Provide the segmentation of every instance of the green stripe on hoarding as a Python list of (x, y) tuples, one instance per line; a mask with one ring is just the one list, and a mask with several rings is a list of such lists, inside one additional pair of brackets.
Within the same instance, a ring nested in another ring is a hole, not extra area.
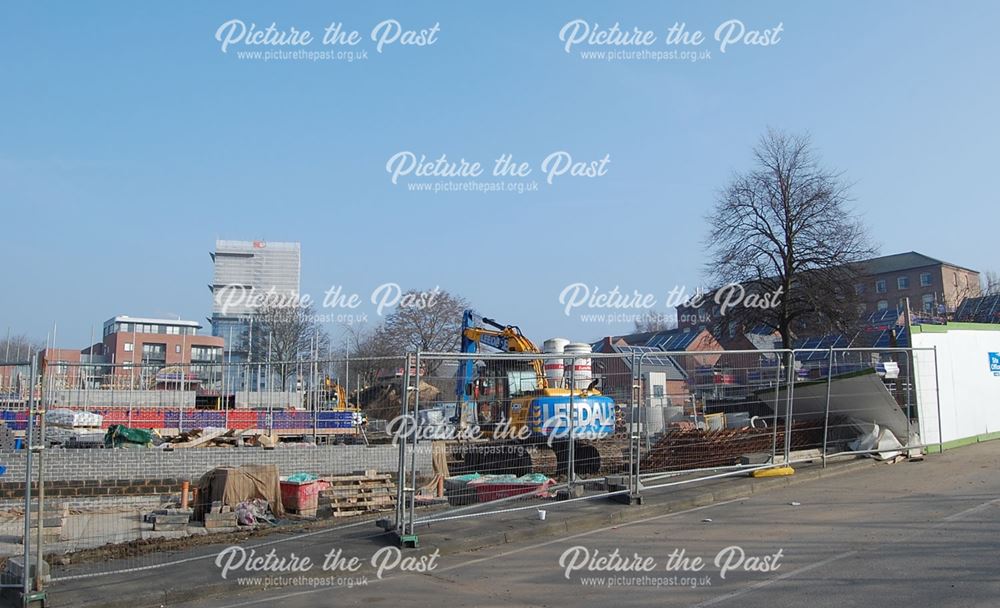
[[(953, 440), (944, 443), (944, 449), (947, 450), (987, 441), (1000, 439), (1000, 432), (994, 432), (970, 437)], [(926, 448), (927, 453), (940, 453), (939, 445), (934, 444)]]
[(946, 333), (950, 330), (998, 331), (1000, 331), (1000, 324), (971, 323), (963, 322), (955, 322), (944, 325), (934, 325), (930, 324), (924, 325), (916, 325), (911, 328), (914, 333)]

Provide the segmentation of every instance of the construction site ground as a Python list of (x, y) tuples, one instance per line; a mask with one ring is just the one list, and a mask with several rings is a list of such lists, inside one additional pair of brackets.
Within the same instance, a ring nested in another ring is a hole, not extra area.
[[(775, 606), (775, 591), (783, 592), (781, 605), (856, 606), (891, 590), (899, 605), (974, 605), (970, 597), (995, 597), (1000, 591), (995, 556), (1000, 547), (1000, 442), (991, 442), (929, 456), (923, 461), (880, 465), (868, 460), (832, 462), (826, 470), (817, 465), (800, 466), (793, 477), (765, 479), (732, 478), (644, 492), (644, 505), (625, 506), (606, 499), (546, 504), (547, 518), (542, 522), (534, 509), (439, 522), (417, 528), (421, 548), (408, 550), (411, 555), (441, 554), (434, 572), (388, 574), (381, 581), (366, 567), (354, 574), (366, 580), (355, 587), (314, 587), (306, 582), (278, 589), (241, 581), (232, 572), (224, 581), (214, 560), (226, 543), (172, 552), (167, 566), (53, 583), (49, 588), (49, 606), (200, 606), (275, 605), (292, 606), (381, 604), (425, 606), (429, 597), (448, 597), (448, 605), (555, 605), (570, 597), (582, 605), (607, 606), (609, 602), (688, 606), (730, 605)], [(654, 557), (661, 564), (675, 548), (709, 560), (725, 546), (740, 545), (748, 552), (784, 552), (781, 568), (770, 573), (732, 572), (722, 581), (713, 570), (711, 585), (663, 588), (637, 586), (597, 589), (583, 588), (579, 573), (566, 580), (558, 561), (562, 552), (575, 544)], [(366, 560), (379, 548), (393, 544), (395, 539), (367, 523), (351, 528), (278, 531), (264, 538), (244, 540), (243, 548), (311, 556), (319, 564), (332, 548)], [(136, 564), (135, 560), (107, 561), (97, 565), (105, 571)], [(56, 577), (80, 570), (52, 565)], [(326, 572), (306, 576), (330, 577)]]

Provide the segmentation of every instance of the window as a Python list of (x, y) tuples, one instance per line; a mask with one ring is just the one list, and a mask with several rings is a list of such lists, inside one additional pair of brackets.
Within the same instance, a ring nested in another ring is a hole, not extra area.
[(888, 301), (886, 300), (879, 300), (877, 304), (877, 310), (879, 311), (883, 311), (888, 309)]
[(180, 328), (176, 326), (166, 326), (166, 333), (172, 335), (176, 335), (180, 334)]
[(907, 299), (905, 298), (900, 298), (898, 301), (897, 306), (897, 310), (906, 310), (907, 308)]
[(179, 345), (175, 345), (175, 353), (181, 353), (181, 346)]
[(133, 350), (133, 343), (129, 342), (125, 342), (124, 345), (124, 352), (132, 352)]
[(933, 313), (935, 309), (935, 298), (934, 294), (929, 293), (927, 294), (923, 294), (922, 299), (922, 311), (929, 313)]
[(906, 276), (901, 276), (897, 278), (897, 289), (902, 290), (909, 288), (909, 278)]
[(142, 350), (143, 354), (155, 357), (161, 357), (165, 355), (166, 349), (166, 345), (157, 343), (146, 343), (142, 345)]
[(142, 344), (142, 362), (145, 364), (160, 365), (164, 365), (166, 360), (166, 344), (150, 343)]
[(512, 395), (519, 395), (537, 390), (537, 379), (534, 374), (534, 372), (510, 371), (507, 375), (509, 393)]
[(864, 293), (865, 291), (865, 286), (862, 284), (856, 284), (855, 287), (855, 291), (856, 295), (860, 295)]
[(222, 349), (218, 347), (196, 346), (191, 346), (191, 360), (195, 362), (221, 362), (222, 358)]
[(886, 281), (883, 279), (881, 279), (876, 281), (875, 285), (877, 293), (886, 293)]
[(932, 285), (931, 273), (925, 272), (920, 274), (920, 286), (925, 287)]
[(661, 398), (665, 396), (664, 386), (658, 384), (653, 386), (653, 397), (657, 398)]

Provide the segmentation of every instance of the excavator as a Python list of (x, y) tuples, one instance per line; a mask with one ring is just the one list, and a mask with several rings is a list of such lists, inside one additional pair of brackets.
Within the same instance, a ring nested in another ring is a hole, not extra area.
[[(567, 473), (571, 428), (573, 437), (574, 471), (580, 474), (608, 474), (618, 472), (623, 465), (622, 446), (611, 438), (615, 429), (615, 403), (596, 389), (596, 380), (583, 389), (552, 385), (545, 374), (542, 359), (485, 358), (481, 360), (470, 357), (461, 361), (457, 376), (458, 422), (461, 429), (476, 425), (484, 437), (491, 440), (488, 445), (472, 444), (463, 449), (463, 468), (469, 472), (523, 474), (533, 472), (550, 475)], [(506, 325), (466, 309), (463, 315), (461, 350), (467, 354), (482, 353), (484, 346), (498, 352), (517, 353), (538, 353), (542, 352), (516, 326)]]
[(320, 411), (351, 412), (353, 427), (359, 434), (366, 444), (369, 442), (365, 429), (367, 425), (367, 418), (363, 413), (358, 405), (350, 403), (345, 389), (340, 383), (327, 376), (323, 380), (320, 389), (320, 402), (318, 406)]
[(354, 411), (359, 408), (349, 403), (344, 387), (327, 375), (323, 381), (321, 392), (322, 403), (321, 409), (329, 411)]

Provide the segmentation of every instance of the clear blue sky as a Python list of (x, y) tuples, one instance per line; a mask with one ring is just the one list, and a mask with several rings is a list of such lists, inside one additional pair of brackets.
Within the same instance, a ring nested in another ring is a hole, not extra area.
[[(302, 241), (303, 291), (319, 294), (333, 283), (364, 296), (380, 283), (457, 291), (485, 313), (521, 326), (534, 339), (557, 335), (586, 340), (628, 329), (628, 323), (604, 327), (563, 315), (558, 293), (572, 282), (664, 295), (672, 286), (702, 283), (704, 216), (731, 172), (748, 167), (750, 149), (767, 125), (810, 133), (825, 162), (855, 183), (853, 194), (884, 253), (915, 250), (979, 270), (996, 269), (996, 141), (1000, 141), (997, 25), (1000, 9), (996, 2), (772, 2), (484, 3), (6, 2), (0, 44), (0, 207), (5, 243), (1, 269), (0, 328), (43, 337), (55, 321), (64, 346), (84, 346), (92, 328), (114, 314), (175, 315), (202, 320), (210, 313), (211, 250), (216, 238)], [(560, 181), (527, 194), (427, 193), (392, 184), (384, 168), (389, 156), (403, 150), (485, 161), (507, 152), (536, 166), (550, 152), (567, 149), (579, 161), (611, 156), (606, 176)], [(703, 46), (713, 57), (703, 62), (591, 62), (563, 50), (558, 31), (574, 18), (663, 32), (677, 20), (710, 36), (721, 22), (738, 18), (751, 29), (784, 25), (778, 45), (732, 48), (722, 55), (712, 39)], [(360, 62), (248, 61), (223, 52), (213, 35), (223, 22), (234, 19), (321, 32), (333, 20), (360, 32), (371, 57)], [(375, 23), (392, 18), (413, 29), (441, 24), (435, 45), (420, 48), (390, 47), (378, 55), (366, 37)]]

